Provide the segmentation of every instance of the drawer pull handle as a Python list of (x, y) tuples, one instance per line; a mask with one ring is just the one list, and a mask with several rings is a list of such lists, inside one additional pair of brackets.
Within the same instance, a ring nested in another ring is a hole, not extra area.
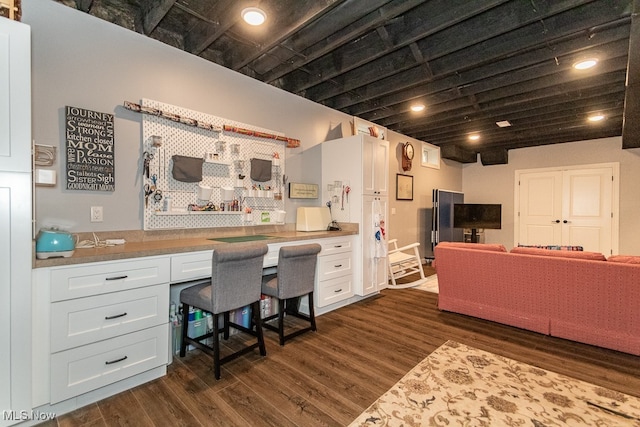
[(108, 277), (105, 280), (109, 281), (125, 279), (129, 276), (127, 275), (122, 275), (124, 276)]
[(334, 245), (334, 248), (340, 248), (343, 246), (341, 245)]
[(342, 264), (337, 264), (339, 265), (334, 265), (334, 268), (337, 268), (342, 267)]
[(129, 357), (126, 356), (122, 357), (122, 358), (111, 361), (106, 361), (105, 364), (107, 365), (114, 364), (125, 360)]
[(124, 313), (116, 315), (111, 316), (107, 316), (106, 315), (105, 320), (110, 320), (126, 316), (127, 314), (125, 311)]
[(335, 290), (334, 293), (337, 293), (342, 292), (342, 289), (337, 289), (339, 290)]

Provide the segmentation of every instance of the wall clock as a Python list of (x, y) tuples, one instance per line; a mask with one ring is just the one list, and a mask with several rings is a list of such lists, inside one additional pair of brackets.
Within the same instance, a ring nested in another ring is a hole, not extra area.
[(402, 167), (403, 171), (409, 171), (412, 166), (412, 161), (414, 157), (415, 153), (413, 145), (409, 142), (407, 142), (403, 145), (402, 154)]

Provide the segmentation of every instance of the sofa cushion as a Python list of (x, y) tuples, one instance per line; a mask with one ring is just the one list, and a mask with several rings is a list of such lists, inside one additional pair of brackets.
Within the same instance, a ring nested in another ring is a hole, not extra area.
[(601, 261), (606, 261), (605, 256), (600, 253), (595, 252), (583, 251), (554, 250), (546, 249), (523, 247), (514, 247), (511, 251), (511, 253), (518, 254), (545, 256), (578, 259)]
[(624, 255), (613, 255), (608, 258), (607, 261), (612, 262), (624, 263), (635, 264), (640, 264), (640, 256)]
[(470, 249), (490, 251), (503, 252), (507, 252), (505, 246), (501, 244), (495, 244), (475, 243), (453, 242), (441, 242), (437, 245), (443, 245), (443, 247), (457, 247), (461, 248)]

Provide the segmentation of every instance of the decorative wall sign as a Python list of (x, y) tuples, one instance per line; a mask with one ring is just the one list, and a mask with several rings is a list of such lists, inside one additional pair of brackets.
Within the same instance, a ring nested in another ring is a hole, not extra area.
[(289, 183), (289, 198), (306, 199), (318, 199), (318, 185), (316, 184), (293, 183)]
[(66, 106), (65, 150), (66, 154), (66, 175), (67, 189), (74, 190), (105, 191), (115, 191), (114, 173), (115, 169), (114, 141), (114, 118), (112, 114), (97, 112), (76, 107)]

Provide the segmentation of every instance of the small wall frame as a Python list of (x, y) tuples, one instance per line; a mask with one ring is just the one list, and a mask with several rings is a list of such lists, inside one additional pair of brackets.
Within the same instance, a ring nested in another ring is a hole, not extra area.
[(413, 200), (413, 176), (409, 175), (400, 174), (396, 174), (396, 200)]

